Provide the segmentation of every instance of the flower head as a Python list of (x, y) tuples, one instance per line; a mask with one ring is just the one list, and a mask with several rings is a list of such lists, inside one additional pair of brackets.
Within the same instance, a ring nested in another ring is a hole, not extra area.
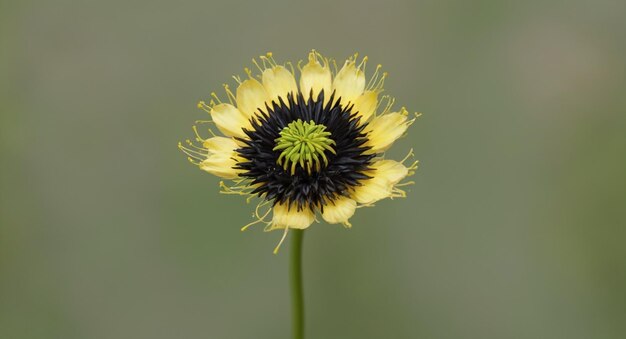
[(211, 115), (211, 121), (199, 121), (213, 123), (224, 136), (219, 136), (209, 129), (212, 136), (203, 138), (195, 125), (196, 143), (186, 140), (187, 145), (179, 144), (179, 148), (189, 156), (190, 161), (203, 170), (232, 182), (228, 184), (220, 181), (221, 193), (242, 195), (250, 198), (261, 197), (254, 214), (255, 220), (241, 230), (258, 223), (266, 223), (266, 230), (284, 229), (281, 244), (289, 229), (305, 229), (317, 220), (316, 214), (329, 223), (339, 223), (351, 228), (349, 220), (359, 206), (370, 206), (379, 200), (406, 196), (401, 187), (411, 182), (401, 182), (417, 168), (417, 162), (405, 164), (412, 152), (402, 161), (385, 159), (384, 152), (399, 138), (404, 135), (417, 116), (410, 118), (407, 109), (391, 110), (395, 99), (381, 94), (387, 73), (381, 73), (381, 65), (377, 66), (369, 81), (365, 75), (367, 56), (358, 61), (358, 55), (348, 58), (340, 70), (335, 62), (312, 50), (305, 64), (299, 63), (299, 82), (292, 63), (278, 64), (270, 53), (253, 61), (260, 73), (256, 75), (246, 67), (247, 79), (235, 78), (238, 84), (235, 94), (224, 84), (227, 100), (221, 100), (214, 92), (209, 103), (201, 102), (197, 105)]

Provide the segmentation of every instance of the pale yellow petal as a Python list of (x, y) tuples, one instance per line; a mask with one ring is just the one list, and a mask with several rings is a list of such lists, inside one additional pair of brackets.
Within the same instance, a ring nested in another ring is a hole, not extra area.
[(335, 92), (335, 97), (337, 98), (341, 97), (341, 102), (345, 107), (349, 102), (353, 102), (363, 93), (365, 86), (365, 75), (363, 71), (357, 67), (354, 60), (347, 60), (343, 67), (336, 75), (333, 81), (333, 89)]
[(371, 152), (375, 153), (384, 151), (390, 147), (395, 141), (405, 133), (408, 127), (409, 123), (407, 120), (407, 113), (404, 111), (380, 115), (371, 120), (365, 130), (368, 138), (366, 145), (371, 147), (370, 153)]
[(211, 153), (220, 153), (233, 152), (234, 149), (239, 148), (235, 142), (232, 138), (221, 137), (217, 136), (218, 137), (212, 137), (203, 141), (203, 147), (207, 149)]
[(300, 229), (304, 229), (310, 226), (315, 219), (314, 213), (308, 207), (298, 211), (298, 208), (293, 204), (290, 208), (288, 204), (278, 204), (273, 207), (273, 218), (271, 224), (270, 229), (282, 229), (287, 228)]
[(294, 76), (289, 70), (282, 66), (274, 66), (276, 67), (269, 68), (263, 71), (262, 78), (263, 85), (268, 93), (269, 99), (278, 102), (278, 98), (282, 97), (285, 102), (287, 102), (287, 94), (292, 93), (298, 93), (298, 88)]
[(350, 227), (349, 219), (354, 215), (356, 208), (356, 201), (347, 197), (339, 197), (332, 202), (324, 206), (322, 216), (324, 220), (331, 224), (342, 223)]
[(354, 104), (353, 112), (357, 112), (361, 119), (361, 123), (366, 122), (373, 114), (376, 110), (378, 103), (378, 91), (365, 91), (364, 93), (355, 99)]
[(204, 141), (203, 146), (208, 149), (208, 157), (200, 163), (199, 167), (203, 170), (225, 179), (236, 179), (241, 170), (233, 169), (240, 159), (235, 151), (238, 146), (231, 138), (219, 137), (213, 137)]
[(238, 109), (249, 118), (251, 117), (261, 109), (265, 111), (265, 103), (269, 98), (268, 94), (264, 86), (260, 82), (255, 79), (247, 79), (238, 86), (236, 93), (236, 98)]
[(247, 116), (231, 104), (222, 103), (216, 105), (212, 108), (210, 113), (214, 123), (223, 134), (227, 136), (246, 138), (247, 137), (241, 128), (246, 128), (250, 129), (251, 125)]
[(384, 177), (390, 184), (395, 185), (407, 176), (409, 172), (408, 168), (398, 161), (385, 159), (386, 160), (380, 160), (372, 164), (371, 167), (373, 169), (373, 173), (369, 172), (367, 173), (371, 175)]
[(394, 193), (394, 186), (397, 184), (409, 174), (409, 169), (401, 163), (396, 161), (383, 159), (375, 162), (370, 166), (373, 168), (365, 173), (372, 178), (361, 181), (361, 186), (355, 187), (351, 193), (351, 198), (362, 204), (371, 204), (377, 201), (387, 198), (392, 197)]
[(313, 99), (317, 99), (318, 94), (324, 89), (325, 99), (327, 99), (330, 95), (332, 84), (332, 79), (331, 72), (326, 61), (323, 60), (324, 64), (322, 65), (318, 60), (318, 54), (314, 51), (309, 54), (309, 62), (302, 67), (300, 81), (300, 89), (306, 101), (308, 99), (312, 89), (313, 93)]
[[(392, 194), (393, 185), (382, 176), (375, 176), (371, 178), (362, 181), (360, 186), (356, 186), (351, 192), (350, 197), (360, 204), (371, 204), (382, 199), (389, 198)], [(371, 175), (373, 174), (369, 173), (367, 174)]]

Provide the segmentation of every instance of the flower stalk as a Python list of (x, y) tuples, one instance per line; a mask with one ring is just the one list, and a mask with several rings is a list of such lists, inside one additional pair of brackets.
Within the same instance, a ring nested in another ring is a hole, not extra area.
[(304, 230), (294, 229), (292, 232), (292, 242), (290, 250), (290, 279), (292, 310), (292, 339), (304, 339), (304, 298), (303, 291), (302, 268), (302, 249)]

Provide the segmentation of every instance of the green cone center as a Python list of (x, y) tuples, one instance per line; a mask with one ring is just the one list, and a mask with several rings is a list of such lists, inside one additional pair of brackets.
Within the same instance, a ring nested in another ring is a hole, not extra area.
[(293, 176), (298, 166), (304, 169), (310, 174), (314, 171), (320, 171), (322, 164), (327, 167), (328, 163), (328, 159), (325, 154), (326, 151), (336, 154), (334, 149), (335, 143), (330, 137), (331, 133), (326, 130), (326, 126), (310, 121), (306, 123), (299, 119), (288, 124), (280, 133), (280, 137), (275, 139), (276, 145), (272, 150), (281, 152), (277, 160), (277, 164), (283, 167), (287, 171), (289, 170)]

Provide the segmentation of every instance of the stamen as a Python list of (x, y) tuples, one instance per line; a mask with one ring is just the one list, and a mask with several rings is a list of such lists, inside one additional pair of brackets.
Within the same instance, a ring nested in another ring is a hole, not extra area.
[(318, 56), (316, 50), (314, 49), (309, 53), (308, 57), (308, 61), (311, 62), (320, 62), (317, 59)]
[(415, 183), (414, 181), (410, 181), (401, 183), (395, 185), (394, 187), (402, 187), (412, 185), (416, 184)]
[(292, 62), (287, 62), (286, 64), (289, 68), (293, 76), (294, 74), (295, 76), (295, 70)]
[(192, 149), (186, 148), (188, 147), (183, 146), (182, 142), (179, 142), (177, 147), (189, 157), (199, 161), (205, 160), (208, 154), (204, 154)]
[[(211, 92), (211, 97), (213, 97), (217, 102), (221, 104), (222, 102), (219, 98), (215, 92)], [(225, 83), (224, 86), (226, 86)]]
[(272, 207), (269, 207), (267, 211), (261, 216), (259, 215), (259, 211), (260, 207), (265, 205), (270, 202), (264, 201), (260, 203), (256, 206), (255, 213), (252, 215), (258, 219), (242, 227), (241, 229), (242, 233), (244, 231), (251, 226), (252, 226), (259, 223), (269, 223), (265, 221), (266, 216), (272, 211)]
[[(278, 66), (278, 63), (274, 60), (272, 52), (267, 52), (265, 56), (260, 56), (260, 58), (263, 62), (264, 66), (267, 68), (275, 67)], [(269, 63), (269, 67), (266, 66), (266, 62), (268, 65)]]
[(395, 198), (406, 198), (407, 195), (406, 192), (402, 190), (395, 187), (392, 189), (392, 193), (389, 198), (393, 200)]
[(388, 72), (383, 72), (383, 73), (378, 83), (374, 86), (374, 90), (382, 90), (384, 86), (384, 82), (388, 75)]
[[(368, 60), (368, 56), (364, 56), (362, 60), (360, 64), (359, 64), (357, 68), (360, 69), (362, 69), (363, 72), (365, 72), (366, 65)], [(355, 59), (358, 54), (359, 53), (355, 54)]]
[(264, 200), (260, 202), (256, 206), (254, 215), (258, 218), (259, 218), (259, 209), (264, 206), (270, 203), (270, 201)]
[(388, 95), (383, 95), (380, 100), (376, 103), (376, 106), (374, 112), (374, 117), (377, 117), (384, 114), (385, 113), (384, 109), (382, 112), (378, 113), (379, 112), (379, 108), (383, 105), (383, 102), (387, 102), (390, 100), (390, 96)]
[(382, 105), (383, 101), (386, 101), (384, 108), (381, 113), (376, 114), (375, 112), (376, 116), (378, 116), (383, 115), (389, 112), (390, 112), (392, 107), (395, 102), (395, 98), (392, 97), (388, 95), (384, 95), (381, 99), (379, 105), (378, 105), (376, 110), (378, 111), (378, 107)]
[(235, 105), (236, 99), (235, 95), (233, 93), (230, 89), (229, 85), (227, 84), (223, 84), (224, 89), (227, 95), (229, 101), (231, 105)]
[(263, 72), (266, 69), (271, 68), (271, 64), (267, 58), (268, 57), (263, 56), (259, 56), (259, 58), (261, 61), (263, 68)]
[(272, 62), (273, 66), (276, 66), (277, 64), (278, 63), (274, 60), (273, 55), (273, 53), (271, 52), (267, 52), (266, 55), (268, 59), (268, 60)]
[(232, 186), (228, 186), (223, 182), (225, 181), (220, 181), (219, 186), (222, 190), (221, 189), (220, 193), (230, 195), (234, 195), (249, 196), (252, 190), (249, 186), (245, 185)]
[[(194, 144), (188, 139), (184, 141), (189, 145), (189, 146), (198, 151), (202, 151), (207, 152), (209, 151), (205, 148), (200, 147)], [(208, 156), (208, 153), (207, 154)]]
[(192, 126), (193, 131), (196, 136), (196, 141), (201, 142), (203, 142), (205, 139), (201, 137), (196, 126), (194, 126), (196, 125)]
[(378, 81), (379, 75), (379, 73), (382, 67), (382, 65), (380, 64), (378, 64), (375, 71), (370, 79), (367, 84), (366, 87), (367, 90), (369, 90), (374, 87), (372, 86)]
[[(415, 117), (414, 118), (409, 120), (406, 123), (408, 128), (409, 127), (410, 127), (421, 114), (415, 113)], [(408, 116), (408, 111), (403, 107), (401, 111), (401, 113), (405, 115), (406, 116)]]
[[(408, 166), (407, 165), (407, 169), (408, 171), (407, 176), (411, 176), (414, 175), (418, 167), (419, 161), (420, 160), (415, 160), (415, 161)], [(406, 161), (406, 158), (405, 159)], [(403, 161), (404, 163), (404, 160)]]
[(187, 158), (189, 162), (197, 166), (201, 165), (200, 164), (200, 162), (195, 160), (190, 157)]
[(246, 67), (245, 66), (244, 71), (247, 75), (249, 78), (250, 79), (254, 79), (254, 76), (253, 78), (252, 73), (250, 69)]
[[(191, 149), (181, 145), (183, 144), (181, 143), (180, 147), (183, 147), (180, 149), (187, 153), (187, 155), (191, 156), (195, 155), (198, 160), (204, 160), (208, 155), (208, 151), (204, 149), (199, 148), (195, 149)], [(190, 143), (189, 141), (189, 145), (193, 145)]]
[(210, 114), (210, 109), (209, 105), (207, 105), (204, 101), (200, 101), (199, 103), (198, 101), (197, 107), (201, 109)]
[(414, 156), (413, 149), (412, 147), (407, 154), (400, 162), (400, 163), (404, 164), (405, 160), (406, 162), (410, 157)]
[(333, 58), (332, 61), (333, 68), (332, 72), (333, 76), (337, 74), (339, 72), (337, 64), (335, 60)]
[(264, 221), (262, 220), (258, 219), (254, 221), (247, 224), (241, 228), (241, 232), (245, 231), (250, 227), (256, 224), (261, 223)]
[[(253, 63), (257, 68), (260, 72), (260, 73), (264, 73), (262, 72), (268, 67), (262, 67), (264, 68), (260, 67), (260, 66), (255, 58), (252, 58), (252, 61)], [(262, 56), (260, 57), (263, 62), (263, 57)]]
[(277, 254), (280, 248), (286, 237), (289, 230), (289, 227), (285, 227), (285, 230), (278, 244), (275, 248), (273, 252), (275, 254)]

